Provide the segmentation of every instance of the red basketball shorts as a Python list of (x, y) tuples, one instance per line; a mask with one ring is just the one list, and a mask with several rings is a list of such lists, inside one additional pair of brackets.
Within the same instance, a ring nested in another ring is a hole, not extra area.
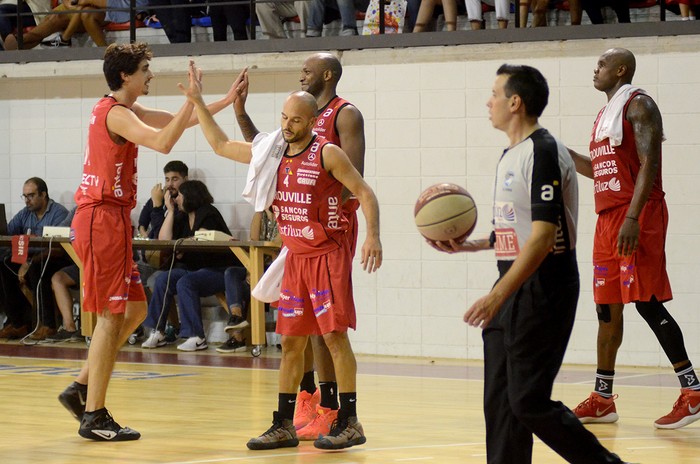
[(668, 213), (665, 201), (649, 200), (645, 206), (639, 218), (640, 231), (638, 248), (631, 256), (623, 257), (617, 254), (618, 233), (625, 219), (628, 206), (623, 206), (604, 211), (599, 215), (596, 226), (593, 249), (593, 267), (594, 301), (598, 304), (608, 304), (650, 301), (653, 295), (660, 303), (672, 299), (672, 292), (666, 269), (665, 243), (668, 221)]
[(126, 301), (146, 301), (146, 297), (137, 267), (132, 258), (131, 225), (128, 209), (99, 206), (79, 207), (72, 222), (72, 245), (83, 266), (83, 280), (81, 284), (83, 297), (83, 310), (89, 312), (101, 312), (107, 307), (112, 314), (125, 313)]
[(290, 251), (287, 256), (278, 304), (277, 333), (294, 336), (319, 335), (336, 331), (343, 332), (356, 327), (356, 316), (353, 296), (351, 271), (352, 257), (349, 242), (341, 247), (324, 255), (313, 257), (300, 257)]

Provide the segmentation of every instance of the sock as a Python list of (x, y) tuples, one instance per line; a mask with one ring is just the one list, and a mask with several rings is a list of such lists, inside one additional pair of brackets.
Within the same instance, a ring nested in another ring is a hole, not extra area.
[(594, 391), (604, 398), (611, 398), (613, 394), (614, 371), (609, 371), (597, 369), (596, 374), (595, 385), (595, 389)]
[(321, 390), (321, 397), (320, 406), (334, 410), (338, 410), (339, 406), (337, 395), (337, 382), (318, 382)]
[(696, 374), (690, 362), (689, 362), (679, 367), (674, 369), (678, 377), (681, 387), (693, 390), (700, 390), (700, 383)]
[(279, 393), (278, 398), (278, 410), (279, 416), (283, 419), (293, 420), (295, 409), (296, 397), (296, 393)]
[(314, 370), (310, 370), (312, 371), (305, 372), (300, 383), (300, 390), (305, 391), (312, 395), (315, 393), (317, 388), (315, 384), (314, 375)]
[(347, 418), (356, 416), (356, 392), (352, 392), (348, 393), (339, 393), (340, 400), (340, 404), (339, 417)]

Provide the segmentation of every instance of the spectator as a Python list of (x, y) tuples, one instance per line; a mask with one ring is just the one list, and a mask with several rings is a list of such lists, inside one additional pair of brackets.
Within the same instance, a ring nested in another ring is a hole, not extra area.
[[(0, 280), (2, 305), (5, 309), (8, 320), (5, 326), (0, 332), (0, 338), (21, 338), (28, 334), (32, 313), (32, 306), (22, 293), (21, 286), (26, 286), (34, 297), (34, 305), (40, 312), (37, 330), (33, 332), (31, 338), (39, 341), (56, 332), (55, 313), (49, 279), (42, 279), (42, 276), (49, 276), (67, 264), (67, 258), (58, 256), (58, 250), (30, 250), (30, 258), (23, 264), (12, 263), (8, 253), (3, 259), (3, 264), (0, 268)], [(24, 183), (22, 196), (26, 206), (12, 218), (8, 225), (8, 235), (24, 234), (42, 236), (44, 226), (58, 226), (69, 214), (66, 208), (50, 199), (46, 182), (39, 177), (32, 177)], [(46, 260), (51, 252), (50, 260)]]
[[(354, 0), (311, 0), (309, 4), (306, 33), (306, 37), (321, 37), (324, 23), (328, 22), (328, 17), (334, 14), (339, 15), (342, 23), (342, 28), (339, 35), (344, 36), (358, 35), (357, 26), (357, 11), (362, 6), (362, 11), (366, 10), (368, 2), (359, 2), (359, 6)], [(332, 18), (337, 19), (338, 15)]]
[(263, 35), (269, 39), (282, 39), (287, 37), (283, 26), (284, 20), (289, 20), (295, 17), (299, 16), (302, 31), (306, 32), (310, 6), (309, 2), (302, 0), (290, 1), (266, 1), (256, 2), (256, 12)]
[(239, 348), (247, 346), (243, 337), (243, 329), (249, 326), (247, 319), (250, 297), (250, 286), (247, 277), (247, 270), (241, 266), (234, 266), (226, 269), (224, 278), (225, 286), (226, 301), (230, 317), (225, 330), (230, 335), (228, 340), (215, 350), (222, 353), (234, 352)]
[[(191, 43), (191, 9), (187, 7), (191, 4), (189, 0), (148, 0), (148, 4), (152, 7), (160, 22), (170, 43)], [(177, 7), (175, 8), (157, 8), (161, 6), (166, 7)]]
[(413, 32), (423, 32), (427, 30), (428, 25), (432, 20), (435, 7), (441, 5), (444, 11), (445, 25), (447, 31), (456, 31), (457, 9), (457, 4), (456, 0), (423, 0), (421, 2)]
[[(472, 30), (484, 29), (482, 2), (479, 0), (465, 0), (468, 17), (470, 21), (470, 25)], [(510, 13), (510, 0), (496, 0), (493, 2), (485, 2), (489, 4), (495, 3), (495, 7), (498, 26), (501, 29), (506, 29), (508, 25)]]
[[(16, 15), (18, 0), (0, 0), (0, 38), (4, 41), (6, 37), (18, 28)], [(32, 0), (21, 2), (20, 13), (36, 13), (47, 12), (51, 9), (49, 0)], [(40, 23), (44, 15), (37, 14), (22, 16), (21, 21), (22, 28), (33, 27)]]
[(695, 12), (694, 12), (692, 7), (700, 4), (700, 1), (696, 0), (679, 0), (679, 6), (682, 20), (685, 21), (692, 20), (696, 20)]
[(602, 9), (607, 6), (611, 7), (616, 14), (618, 23), (631, 23), (629, 5), (628, 0), (581, 0), (583, 10), (585, 10), (592, 24), (602, 24), (605, 22), (602, 13)]
[[(242, 266), (235, 256), (228, 254), (217, 254), (209, 256), (196, 252), (175, 254), (176, 262), (168, 272), (160, 274), (156, 279), (152, 297), (148, 307), (148, 316), (142, 325), (153, 330), (148, 339), (142, 344), (142, 348), (155, 348), (166, 344), (164, 332), (167, 316), (167, 311), (175, 294), (179, 295), (180, 337), (188, 339), (176, 348), (183, 351), (205, 350), (207, 346), (201, 316), (200, 298), (225, 291), (224, 275), (226, 268), (232, 265)], [(159, 234), (160, 240), (169, 240), (192, 237), (197, 230), (218, 230), (230, 235), (230, 231), (220, 213), (212, 204), (214, 200), (206, 187), (201, 181), (192, 180), (181, 183), (178, 197), (173, 199), (169, 191), (166, 191), (164, 200), (168, 211)], [(186, 215), (174, 215), (176, 204)]]
[(211, 19), (214, 41), (227, 41), (227, 30), (230, 25), (235, 41), (248, 40), (248, 35), (246, 29), (246, 23), (250, 16), (250, 9), (248, 4), (230, 5), (217, 5), (230, 0), (210, 0), (209, 15)]

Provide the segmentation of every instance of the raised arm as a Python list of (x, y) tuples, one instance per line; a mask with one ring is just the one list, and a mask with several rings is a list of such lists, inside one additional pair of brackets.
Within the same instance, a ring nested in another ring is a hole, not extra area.
[(239, 82), (236, 91), (236, 97), (233, 105), (236, 118), (244, 138), (248, 142), (252, 142), (255, 137), (260, 131), (255, 126), (245, 109), (245, 103), (247, 99), (249, 86), (247, 67), (241, 73), (236, 81)]
[(574, 162), (576, 170), (579, 174), (592, 179), (593, 177), (593, 172), (592, 165), (590, 157), (582, 155), (567, 147), (569, 153)]
[(362, 248), (361, 262), (364, 270), (371, 272), (376, 271), (382, 264), (382, 248), (379, 233), (379, 208), (377, 198), (372, 190), (352, 164), (347, 156), (339, 147), (330, 144), (324, 146), (322, 155), (324, 167), (333, 177), (344, 185), (359, 200), (366, 222), (367, 236)]

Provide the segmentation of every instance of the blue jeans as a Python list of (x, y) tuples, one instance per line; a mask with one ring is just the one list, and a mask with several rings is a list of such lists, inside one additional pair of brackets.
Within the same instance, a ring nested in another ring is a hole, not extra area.
[[(307, 29), (322, 31), (324, 23), (324, 19), (326, 4), (326, 0), (311, 0), (308, 4), (308, 8)], [(357, 25), (356, 18), (356, 10), (354, 0), (337, 0), (337, 5), (341, 18), (343, 29), (356, 29)]]
[(250, 293), (250, 288), (246, 281), (247, 272), (245, 268), (238, 266), (227, 268), (225, 272), (225, 289), (226, 299), (229, 311), (232, 305), (240, 306), (242, 310), (242, 317), (247, 319), (247, 309), (249, 305)]
[(181, 325), (180, 330), (180, 337), (186, 338), (197, 336), (204, 338), (205, 335), (201, 315), (201, 307), (200, 298), (213, 295), (225, 291), (224, 274), (224, 268), (205, 268), (194, 271), (178, 268), (174, 268), (170, 273), (170, 282), (168, 286), (168, 272), (161, 273), (156, 279), (152, 297), (148, 307), (148, 315), (143, 324), (146, 328), (155, 328), (164, 333), (167, 320), (167, 311), (170, 307), (173, 296), (177, 294), (179, 298), (179, 312)]

